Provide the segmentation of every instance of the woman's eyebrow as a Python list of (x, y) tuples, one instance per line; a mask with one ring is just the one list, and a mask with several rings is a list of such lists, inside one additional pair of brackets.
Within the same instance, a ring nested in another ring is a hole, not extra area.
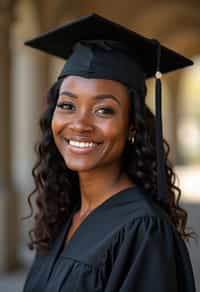
[[(111, 94), (98, 94), (100, 95), (95, 95), (93, 98), (97, 100), (106, 99), (112, 99), (120, 105), (120, 101), (114, 96)], [(74, 98), (78, 98), (78, 96), (71, 92), (67, 91), (63, 91), (58, 95), (62, 96), (60, 95), (64, 95)]]

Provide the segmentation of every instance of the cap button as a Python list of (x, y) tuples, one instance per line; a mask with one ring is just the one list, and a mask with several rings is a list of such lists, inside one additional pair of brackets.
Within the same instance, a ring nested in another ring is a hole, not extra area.
[(162, 77), (162, 73), (159, 71), (157, 71), (155, 75), (156, 79), (161, 79)]

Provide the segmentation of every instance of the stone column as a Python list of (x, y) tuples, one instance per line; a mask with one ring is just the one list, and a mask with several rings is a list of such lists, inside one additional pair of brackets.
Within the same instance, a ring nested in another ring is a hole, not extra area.
[[(18, 13), (18, 20), (12, 32), (12, 44), (15, 50), (13, 55), (12, 70), (13, 74), (12, 79), (12, 127), (13, 131), (12, 138), (12, 163), (13, 181), (19, 194), (18, 199), (18, 218), (24, 217), (30, 214), (29, 206), (27, 200), (28, 196), (34, 187), (31, 172), (33, 166), (36, 160), (34, 149), (34, 145), (39, 139), (39, 119), (46, 106), (46, 97), (48, 88), (50, 84), (50, 65), (48, 55), (25, 46), (23, 42), (38, 34), (40, 30), (45, 31), (39, 28), (38, 20), (31, 16), (33, 11), (29, 5), (23, 5), (23, 14)], [(19, 232), (19, 243), (18, 256), (22, 265), (29, 265), (33, 259), (33, 252), (29, 251), (27, 244), (29, 241), (28, 231), (32, 228), (33, 223), (31, 219), (26, 220), (19, 220), (18, 224)], [(32, 202), (36, 199), (33, 195)]]
[(10, 91), (11, 87), (11, 55), (10, 34), (11, 24), (13, 19), (12, 10), (12, 5), (11, 1), (2, 1), (0, 3), (0, 273), (6, 271), (10, 270), (15, 267), (16, 263), (17, 235), (16, 213), (17, 209), (17, 198), (12, 188), (11, 167), (11, 119), (10, 115), (11, 97)]

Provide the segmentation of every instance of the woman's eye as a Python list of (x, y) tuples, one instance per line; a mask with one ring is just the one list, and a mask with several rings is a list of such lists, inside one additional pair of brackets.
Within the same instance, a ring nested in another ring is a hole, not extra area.
[(108, 107), (103, 107), (97, 110), (97, 111), (101, 113), (102, 114), (113, 114), (114, 112), (114, 110), (112, 108)]
[(73, 110), (74, 106), (72, 103), (60, 102), (62, 103), (58, 103), (57, 106), (58, 107), (65, 110)]

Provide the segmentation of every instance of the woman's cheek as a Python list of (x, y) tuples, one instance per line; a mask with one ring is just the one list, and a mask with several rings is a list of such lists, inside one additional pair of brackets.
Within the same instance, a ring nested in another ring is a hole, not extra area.
[(66, 122), (66, 117), (62, 114), (56, 111), (55, 111), (53, 116), (51, 125), (52, 129), (54, 135), (58, 134), (65, 126), (67, 121)]

